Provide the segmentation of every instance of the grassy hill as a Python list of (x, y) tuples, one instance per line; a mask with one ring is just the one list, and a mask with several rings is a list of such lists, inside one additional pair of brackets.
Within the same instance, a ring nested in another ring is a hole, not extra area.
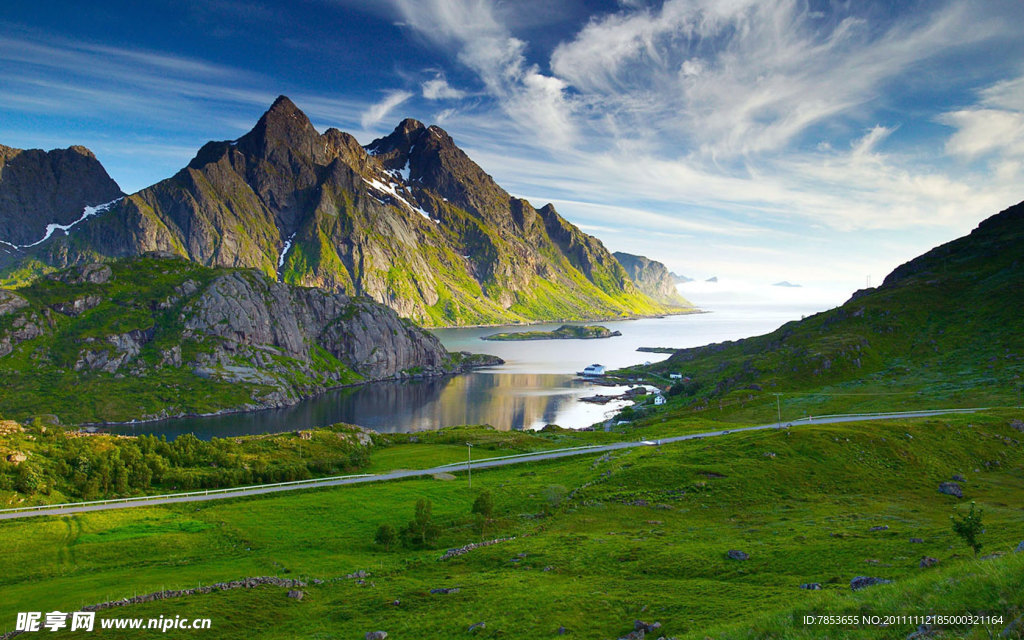
[(887, 410), (897, 404), (902, 408), (1017, 405), (1024, 378), (1024, 332), (1020, 331), (1020, 309), (1024, 307), (1024, 207), (1022, 203), (990, 218), (969, 235), (939, 247), (897, 268), (879, 288), (859, 291), (842, 306), (781, 327), (768, 335), (679, 351), (665, 361), (641, 370), (663, 385), (674, 384), (667, 374), (680, 373), (692, 380), (677, 385), (669, 410), (707, 411), (710, 418), (732, 415), (740, 419), (774, 420), (778, 412), (774, 393), (780, 393), (783, 419), (833, 412)]
[[(0, 576), (0, 620), (14, 621), (17, 611), (64, 609), (143, 593), (261, 575), (304, 580), (302, 601), (286, 597), (286, 588), (262, 587), (196, 595), (104, 611), (101, 616), (213, 618), (210, 638), (270, 638), (293, 637), (349, 638), (384, 629), (391, 638), (444, 638), (469, 636), (468, 626), (484, 621), (474, 638), (554, 638), (561, 626), (573, 637), (618, 638), (633, 630), (635, 619), (662, 623), (658, 632), (677, 638), (906, 637), (916, 624), (853, 628), (803, 626), (803, 614), (871, 614), (986, 613), (1003, 617), (1002, 625), (946, 627), (933, 638), (988, 638), (1024, 612), (1024, 554), (1011, 553), (1024, 535), (1021, 433), (1010, 425), (1019, 412), (869, 424), (850, 424), (748, 433), (475, 473), (471, 490), (460, 473), (455, 480), (422, 479), (257, 498), (4, 522), (0, 529), (0, 549), (20, 559)], [(431, 435), (424, 441), (375, 448), (370, 459), (406, 465), (422, 450), (421, 461), (458, 459), (476, 433), (493, 442), (522, 435), (463, 429)], [(400, 528), (411, 519), (418, 499), (429, 499), (440, 534), (433, 548), (382, 547), (373, 534), (382, 523)], [(983, 553), (1001, 556), (980, 560), (950, 531), (949, 516), (973, 500), (984, 510)], [(481, 491), (491, 492), (496, 510), (487, 522), (469, 512)], [(498, 538), (515, 538), (440, 561), (447, 548)], [(964, 473), (962, 501), (937, 491), (938, 483)], [(852, 592), (849, 581), (858, 575), (885, 578), (894, 582)], [(640, 430), (640, 438), (692, 429), (697, 425), (674, 423)], [(745, 562), (728, 558), (729, 549), (750, 554)], [(920, 568), (924, 555), (939, 560), (934, 567)], [(800, 590), (799, 584), (821, 583), (821, 591)], [(537, 443), (519, 440), (511, 448), (533, 448)], [(559, 440), (558, 432), (534, 438)], [(109, 637), (141, 637), (137, 631)]]

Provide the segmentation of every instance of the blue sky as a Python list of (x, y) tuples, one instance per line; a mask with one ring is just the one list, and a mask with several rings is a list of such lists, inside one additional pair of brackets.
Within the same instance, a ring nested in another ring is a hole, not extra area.
[(231, 139), (247, 131), (278, 94), (288, 94), (321, 130), (335, 125), (367, 143), (409, 116), (440, 125), (505, 188), (539, 206), (550, 201), (569, 219), (613, 249), (646, 254), (685, 274), (751, 291), (780, 280), (802, 283), (804, 291), (773, 291), (836, 303), (871, 278), (874, 285), (892, 268), (939, 243), (966, 233), (984, 218), (1024, 198), (1024, 15), (1018, 1), (667, 0), (663, 1), (336, 0), (244, 1), (50, 2), (4, 2), (0, 16), (0, 143), (28, 149), (88, 145), (125, 190), (134, 191), (175, 173), (207, 139)]

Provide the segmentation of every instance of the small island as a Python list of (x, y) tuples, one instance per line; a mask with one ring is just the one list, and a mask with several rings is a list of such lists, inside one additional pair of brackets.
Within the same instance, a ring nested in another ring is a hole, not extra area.
[(494, 341), (552, 340), (557, 339), (597, 339), (614, 337), (622, 335), (619, 331), (612, 331), (602, 326), (585, 326), (563, 325), (553, 331), (535, 331), (498, 333), (482, 337), (483, 340)]

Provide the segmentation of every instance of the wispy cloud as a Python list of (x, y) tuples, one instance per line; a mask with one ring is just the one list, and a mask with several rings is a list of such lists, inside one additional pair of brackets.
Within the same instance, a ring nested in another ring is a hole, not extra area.
[(496, 4), (487, 0), (393, 0), (405, 24), (426, 39), (438, 46), (453, 50), (459, 62), (476, 73), (489, 94), (498, 101), (499, 107), (521, 127), (536, 132), (536, 143), (543, 145), (564, 145), (573, 138), (574, 126), (571, 115), (572, 107), (566, 83), (559, 78), (542, 73), (538, 65), (528, 63), (524, 54), (526, 43), (512, 36), (498, 15)]
[(433, 78), (424, 82), (421, 87), (423, 97), (429, 100), (438, 100), (459, 99), (465, 96), (465, 92), (452, 87), (443, 75), (438, 75)]
[(408, 91), (400, 90), (394, 90), (387, 93), (382, 100), (370, 106), (364, 113), (361, 118), (361, 123), (364, 128), (369, 128), (383, 120), (386, 117), (397, 107), (411, 98), (414, 94)]

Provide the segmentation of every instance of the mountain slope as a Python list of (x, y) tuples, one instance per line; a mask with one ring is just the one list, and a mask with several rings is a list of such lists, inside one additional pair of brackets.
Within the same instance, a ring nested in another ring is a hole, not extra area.
[(27, 245), (38, 241), (45, 236), (48, 224), (68, 225), (81, 217), (84, 209), (110, 202), (122, 195), (118, 186), (109, 176), (91, 151), (80, 146), (44, 151), (39, 149), (23, 150), (0, 145), (0, 252), (10, 252), (14, 248), (9, 245)]
[(1012, 401), (1024, 377), (1024, 335), (1020, 330), (1020, 310), (1024, 304), (1024, 202), (983, 221), (971, 234), (936, 248), (894, 270), (879, 288), (859, 291), (842, 306), (786, 325), (765, 336), (678, 351), (665, 362), (650, 367), (655, 373), (679, 372), (693, 379), (679, 388), (697, 404), (738, 392), (751, 397), (758, 389), (786, 392), (829, 388), (816, 402), (864, 409), (872, 402), (893, 406), (927, 402), (934, 406)]
[(676, 276), (670, 273), (664, 264), (646, 257), (622, 252), (614, 252), (613, 255), (623, 266), (632, 280), (642, 292), (658, 302), (671, 306), (683, 308), (693, 308), (692, 304), (680, 295), (676, 287)]
[(17, 419), (50, 412), (76, 422), (139, 419), (231, 409), (248, 409), (287, 405), (330, 387), (353, 382), (414, 375), (435, 375), (460, 371), (469, 361), (464, 355), (447, 353), (435, 337), (400, 319), (394, 311), (366, 299), (274, 282), (253, 270), (213, 269), (172, 257), (152, 255), (100, 264), (87, 264), (41, 278), (17, 292), (0, 290), (0, 382), (6, 391), (0, 398), (0, 413)]
[(170, 178), (130, 196), (104, 213), (6, 263), (5, 273), (80, 263), (157, 251), (171, 252), (208, 266), (255, 268), (282, 281), (369, 297), (422, 324), (437, 325), (576, 319), (659, 313), (669, 310), (641, 293), (604, 246), (560, 217), (550, 205), (539, 210), (505, 192), (440, 129), (406, 119), (393, 133), (362, 148), (352, 136), (332, 128), (320, 135), (293, 102), (280, 96), (249, 133), (234, 141), (210, 142), (203, 146), (188, 166)]

